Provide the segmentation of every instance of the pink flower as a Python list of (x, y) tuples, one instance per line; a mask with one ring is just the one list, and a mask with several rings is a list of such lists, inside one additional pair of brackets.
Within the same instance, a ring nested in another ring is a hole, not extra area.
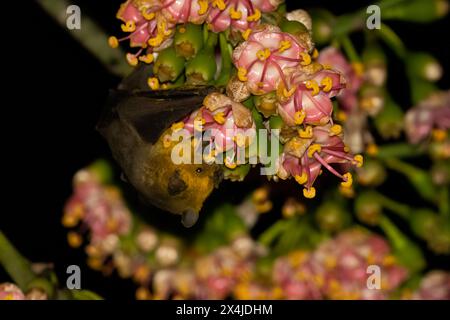
[(212, 0), (211, 3), (212, 8), (208, 16), (207, 21), (212, 31), (217, 32), (222, 32), (230, 27), (234, 30), (244, 32), (255, 27), (260, 22), (261, 16), (261, 12), (267, 12), (274, 11), (280, 2), (276, 0), (258, 0), (254, 1), (246, 0)]
[(425, 275), (421, 282), (418, 290), (413, 294), (413, 299), (422, 300), (450, 300), (450, 275), (448, 272), (440, 271), (433, 271)]
[(429, 137), (433, 129), (441, 130), (445, 135), (445, 131), (450, 129), (450, 91), (445, 91), (443, 92), (437, 92), (431, 95), (426, 99), (408, 111), (405, 117), (405, 131), (410, 142), (415, 144), (420, 142)]
[(24, 294), (21, 289), (17, 286), (11, 283), (3, 283), (1, 284), (0, 285), (0, 300), (24, 300), (26, 299)]
[(109, 38), (109, 45), (114, 48), (117, 47), (119, 42), (130, 40), (130, 47), (140, 47), (140, 50), (135, 54), (127, 53), (127, 59), (130, 64), (134, 66), (140, 61), (151, 63), (153, 60), (152, 52), (161, 50), (169, 46), (171, 43), (175, 25), (169, 22), (161, 12), (161, 9), (164, 8), (160, 0), (129, 0), (122, 4), (117, 14), (117, 18), (124, 22), (121, 27), (123, 31), (129, 33), (128, 36), (118, 39), (113, 36)]
[(247, 40), (238, 46), (233, 53), (233, 61), (238, 71), (239, 80), (246, 82), (249, 89), (253, 94), (263, 94), (275, 90), (281, 81), (287, 89), (288, 86), (285, 75), (285, 69), (298, 67), (301, 63), (308, 64), (311, 62), (311, 58), (305, 51), (306, 46), (302, 44), (299, 40), (290, 34), (282, 32), (278, 27), (272, 26), (264, 26), (251, 33)]
[(313, 186), (314, 182), (324, 167), (338, 177), (342, 179), (342, 187), (350, 187), (352, 183), (352, 175), (348, 172), (344, 174), (340, 173), (330, 165), (334, 163), (361, 166), (363, 161), (362, 156), (358, 155), (354, 156), (350, 155), (348, 149), (340, 137), (342, 129), (339, 125), (315, 126), (314, 128), (308, 126), (303, 130), (299, 130), (299, 137), (291, 138), (284, 146), (284, 150), (280, 157), (279, 162), (278, 176), (283, 179), (293, 176), (298, 183), (304, 185), (303, 193), (306, 198), (313, 198), (317, 192)]
[(205, 20), (210, 9), (208, 0), (161, 0), (162, 4), (162, 12), (167, 19), (172, 23), (176, 24), (181, 23), (185, 23), (189, 22), (197, 24), (202, 24)]
[(278, 106), (278, 112), (288, 126), (293, 126), (303, 124), (325, 124), (331, 121), (331, 116), (333, 108), (331, 98), (339, 94), (345, 86), (345, 81), (341, 74), (333, 70), (324, 69), (309, 75), (300, 69), (295, 71), (288, 77), (287, 84), (287, 89), (282, 88), (284, 92), (280, 93), (281, 101)]
[(337, 49), (333, 47), (328, 47), (322, 50), (321, 50), (318, 58), (318, 62), (324, 65), (332, 66), (335, 69), (343, 74), (347, 82), (346, 89), (338, 96), (338, 100), (344, 111), (349, 112), (358, 107), (358, 102), (357, 93), (362, 84), (363, 80), (362, 73), (358, 65), (352, 66), (341, 52)]

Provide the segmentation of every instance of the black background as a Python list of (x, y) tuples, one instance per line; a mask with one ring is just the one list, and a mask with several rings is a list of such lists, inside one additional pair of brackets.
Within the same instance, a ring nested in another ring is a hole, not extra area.
[[(63, 29), (44, 13), (36, 3), (25, 1), (12, 11), (13, 24), (6, 24), (3, 34), (8, 33), (8, 39), (3, 38), (3, 86), (2, 121), (3, 141), (2, 208), (0, 214), (0, 227), (24, 255), (33, 261), (54, 262), (57, 273), (63, 279), (65, 268), (72, 263), (80, 265), (83, 271), (82, 284), (84, 288), (91, 289), (108, 298), (133, 299), (135, 286), (130, 282), (114, 277), (105, 278), (85, 266), (85, 256), (82, 249), (76, 250), (69, 248), (66, 242), (66, 232), (60, 223), (64, 203), (71, 192), (71, 178), (76, 171), (98, 157), (109, 157), (109, 151), (106, 144), (94, 129), (109, 89), (115, 87), (120, 80), (109, 73)], [(398, 32), (409, 48), (430, 51), (440, 60), (446, 70), (450, 70), (449, 18), (430, 25), (395, 23), (388, 24)], [(80, 6), (83, 14), (93, 17), (111, 34), (119, 34), (120, 24), (114, 17), (121, 1), (92, 1), (84, 0), (71, 2)], [(369, 5), (373, 1), (309, 1), (288, 1), (289, 10), (298, 7), (304, 8), (325, 7), (337, 15)], [(408, 106), (408, 90), (404, 79), (395, 75), (401, 74), (401, 62), (390, 56), (390, 66), (393, 70), (389, 88), (392, 94), (400, 100), (403, 106)], [(207, 203), (208, 207), (225, 197), (235, 202), (241, 198), (244, 190), (255, 182), (251, 180), (238, 186), (226, 183), (222, 186), (220, 194), (216, 193)], [(412, 199), (410, 191), (407, 187), (398, 188), (402, 178), (393, 176), (394, 181), (386, 191), (419, 206), (420, 200)], [(432, 267), (448, 267), (445, 259), (428, 255)], [(448, 72), (440, 82), (441, 88), (448, 88), (450, 83)], [(265, 220), (266, 225), (278, 217), (273, 215)], [(180, 219), (173, 217), (164, 217), (175, 224)], [(0, 269), (0, 282), (8, 278)], [(176, 228), (181, 232), (187, 231)]]

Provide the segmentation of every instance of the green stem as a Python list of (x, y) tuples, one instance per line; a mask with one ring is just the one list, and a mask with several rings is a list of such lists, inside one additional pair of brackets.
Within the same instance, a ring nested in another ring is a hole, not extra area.
[(420, 155), (424, 152), (415, 145), (404, 143), (395, 143), (393, 144), (388, 144), (379, 146), (378, 151), (376, 157), (380, 159), (397, 158), (401, 158), (412, 157)]
[(440, 190), (438, 197), (439, 197), (438, 204), (440, 214), (445, 217), (450, 218), (450, 202), (449, 187), (447, 186), (443, 186)]
[(382, 206), (403, 218), (408, 219), (412, 210), (409, 206), (396, 201), (382, 194), (375, 191), (373, 191), (377, 193), (377, 196)]
[(259, 236), (258, 242), (266, 246), (268, 246), (282, 233), (283, 233), (290, 224), (289, 220), (282, 219), (280, 220), (279, 220), (270, 227)]
[(219, 37), (219, 41), (222, 60), (221, 71), (219, 76), (216, 81), (216, 85), (220, 86), (224, 86), (228, 83), (231, 73), (232, 62), (231, 59), (231, 51), (228, 42), (224, 33), (220, 33)]
[(406, 55), (407, 51), (407, 50), (401, 39), (390, 27), (383, 23), (382, 23), (380, 28), (377, 32), (379, 36), (396, 54), (399, 58), (404, 59)]
[(3, 233), (4, 232), (0, 231), (0, 263), (12, 279), (21, 289), (25, 290), (28, 284), (32, 281), (36, 279), (35, 275), (32, 271), (30, 262), (21, 255), (17, 250), (9, 241)]
[[(89, 17), (84, 12), (81, 19), (81, 29), (77, 30), (67, 30), (69, 34), (75, 38), (82, 45), (104, 65), (107, 70), (116, 75), (122, 77), (130, 73), (132, 69), (126, 61), (124, 52), (118, 48), (114, 49), (110, 47), (107, 42), (108, 37), (103, 29)], [(66, 23), (67, 16), (66, 11), (70, 4), (67, 0), (37, 0), (37, 3), (52, 17), (59, 23), (62, 28), (67, 28)]]
[(351, 62), (360, 62), (361, 60), (353, 44), (348, 36), (345, 36), (341, 37), (340, 41), (344, 50), (349, 58)]

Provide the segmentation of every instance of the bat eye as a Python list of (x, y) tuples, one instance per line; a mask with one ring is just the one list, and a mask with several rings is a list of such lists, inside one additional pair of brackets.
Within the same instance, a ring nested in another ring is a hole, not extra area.
[(199, 174), (203, 172), (203, 169), (201, 167), (197, 167), (199, 168), (196, 168), (195, 172)]

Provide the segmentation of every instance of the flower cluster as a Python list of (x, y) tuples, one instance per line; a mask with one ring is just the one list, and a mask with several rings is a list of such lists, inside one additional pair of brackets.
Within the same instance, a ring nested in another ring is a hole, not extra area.
[(46, 293), (40, 289), (34, 288), (30, 290), (25, 294), (18, 286), (12, 283), (0, 283), (0, 300), (47, 300), (48, 298)]

